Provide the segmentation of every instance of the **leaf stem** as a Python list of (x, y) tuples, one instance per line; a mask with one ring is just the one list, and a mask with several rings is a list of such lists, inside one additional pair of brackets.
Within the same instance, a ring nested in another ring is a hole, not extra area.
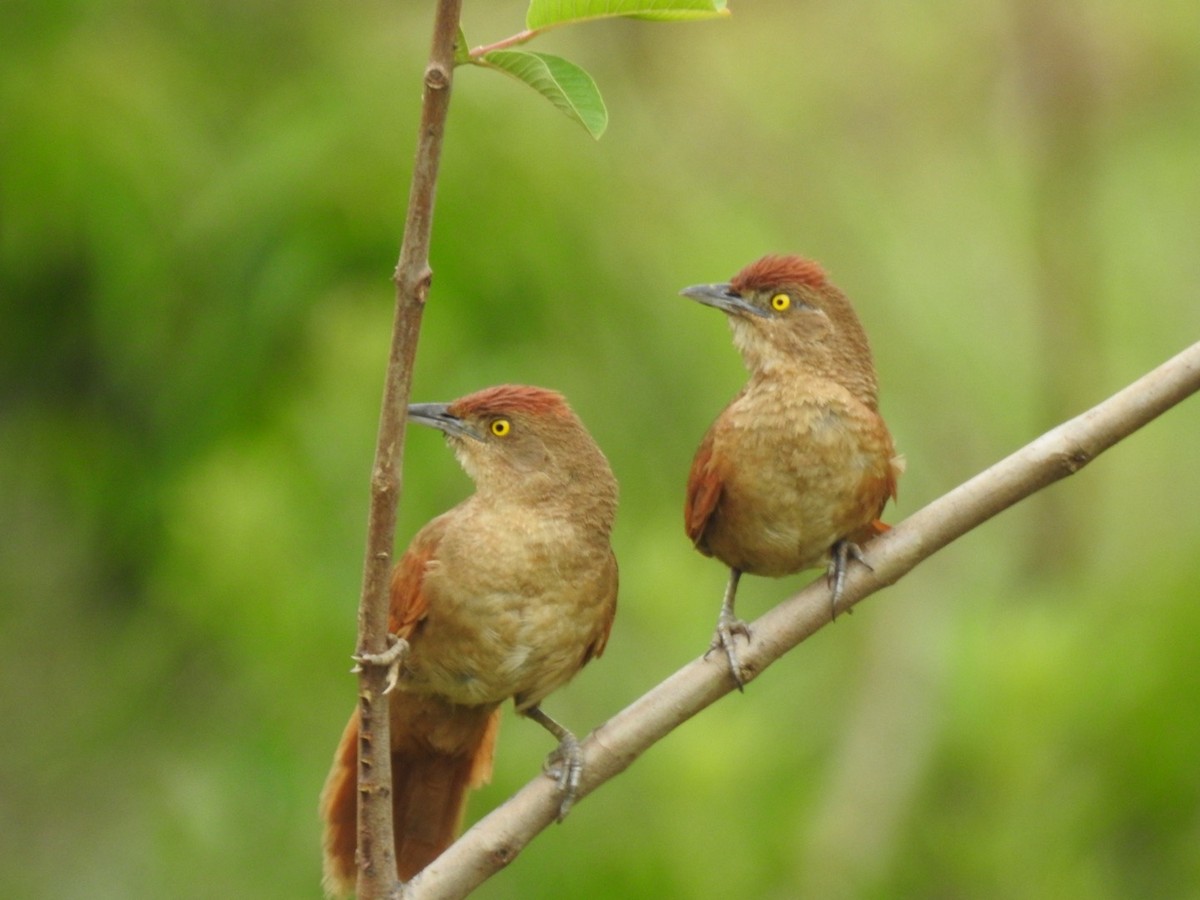
[(533, 30), (527, 29), (494, 43), (477, 47), (471, 50), (469, 54), (469, 60), (474, 63), (481, 57), (491, 52), (506, 49), (526, 43), (541, 33), (544, 29)]

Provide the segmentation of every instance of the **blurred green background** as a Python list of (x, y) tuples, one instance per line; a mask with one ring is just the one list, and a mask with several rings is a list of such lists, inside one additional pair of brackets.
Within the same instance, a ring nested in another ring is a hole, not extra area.
[[(320, 897), (316, 797), (355, 693), (350, 675), (371, 458), (432, 3), (20, 0), (0, 6), (0, 897)], [(765, 251), (817, 257), (855, 301), (876, 349), (886, 415), (908, 462), (894, 522), (1200, 337), (1200, 31), (1191, 5), (978, 0), (915, 5), (745, 0), (728, 20), (682, 26), (615, 21), (552, 32), (531, 48), (567, 55), (598, 78), (613, 120), (598, 144), (527, 89), (492, 72), (460, 70), (455, 86), (433, 236), (434, 287), (421, 340), (413, 399), (442, 401), (499, 381), (543, 384), (564, 390), (607, 452), (624, 490), (615, 539), (624, 585), (610, 649), (546, 707), (584, 733), (707, 646), (726, 574), (682, 536), (682, 490), (695, 444), (744, 377), (720, 316), (676, 296), (683, 285), (726, 278)], [(663, 742), (479, 891), (485, 898), (616, 897), (1200, 897), (1200, 406), (1192, 399), (1071, 478), (962, 539)], [(410, 435), (398, 543), (470, 488), (434, 433)], [(473, 821), (535, 775), (550, 744), (540, 728), (505, 715), (494, 783), (471, 800)], [(496, 40), (522, 27), (523, 3), (467, 1), (464, 21), (472, 43)], [(739, 611), (755, 617), (812, 576), (743, 582)]]

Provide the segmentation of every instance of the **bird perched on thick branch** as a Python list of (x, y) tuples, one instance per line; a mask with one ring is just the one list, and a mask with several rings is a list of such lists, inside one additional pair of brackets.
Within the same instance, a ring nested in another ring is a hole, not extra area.
[[(398, 876), (407, 881), (454, 840), (464, 809), (467, 790), (489, 780), (500, 704), (511, 697), (518, 713), (539, 722), (560, 740), (552, 758), (562, 795), (559, 818), (571, 807), (583, 768), (577, 738), (541, 710), (540, 702), (604, 649), (615, 613), (618, 573), (609, 538), (617, 503), (617, 486), (605, 457), (560, 394), (534, 387), (504, 386), (482, 390), (448, 404), (413, 404), (408, 420), (440, 429), (477, 488), (474, 495), (421, 528), (392, 574), (389, 631), (396, 637), (391, 652), (361, 662), (392, 664), (389, 673), (393, 805)], [(358, 712), (345, 729), (321, 798), (326, 890), (335, 895), (352, 891), (356, 873)]]
[(723, 649), (739, 689), (745, 683), (733, 636), (751, 637), (748, 626), (734, 615), (734, 600), (741, 573), (779, 577), (827, 562), (834, 615), (850, 559), (863, 560), (857, 544), (887, 529), (878, 519), (887, 500), (894, 497), (902, 465), (878, 408), (877, 376), (865, 333), (848, 299), (831, 283), (817, 263), (794, 256), (767, 256), (746, 267), (728, 283), (689, 286), (681, 294), (727, 313), (734, 341), (751, 375), (747, 383), (715, 421), (697, 449), (688, 480), (685, 513), (686, 532), (701, 553), (718, 558), (731, 570), (711, 650)]

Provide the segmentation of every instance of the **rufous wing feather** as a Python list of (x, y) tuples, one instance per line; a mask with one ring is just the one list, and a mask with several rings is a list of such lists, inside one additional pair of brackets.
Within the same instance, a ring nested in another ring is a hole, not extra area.
[(713, 446), (713, 434), (711, 430), (702, 441), (695, 455), (688, 479), (685, 504), (685, 529), (689, 538), (701, 553), (711, 556), (704, 537), (709, 522), (716, 510), (722, 491), (722, 480), (714, 465), (712, 450)]
[(345, 896), (353, 890), (356, 876), (355, 852), (357, 841), (357, 769), (359, 730), (359, 714), (356, 708), (345, 728), (335, 754), (333, 763), (320, 797), (319, 810), (324, 825), (322, 843), (324, 866), (323, 886), (329, 896)]
[(443, 530), (441, 519), (435, 519), (416, 535), (407, 551), (393, 570), (390, 586), (389, 632), (400, 638), (407, 639), (426, 614), (428, 607), (428, 598), (425, 588), (425, 578), (429, 565), (435, 558)]
[[(394, 829), (398, 876), (405, 881), (438, 856), (454, 839), (464, 811), (467, 791), (489, 781), (499, 716), (498, 706), (459, 706), (436, 697), (406, 693), (402, 687), (389, 695)], [(320, 811), (324, 826), (324, 887), (329, 896), (342, 897), (353, 891), (357, 873), (357, 778), (360, 717), (356, 709), (342, 736), (320, 800)], [(428, 609), (429, 597), (424, 578), (435, 558), (442, 528), (436, 519), (415, 537), (412, 544), (394, 570), (391, 582), (390, 631), (401, 638), (419, 640), (416, 632)]]
[(604, 611), (597, 619), (597, 626), (594, 636), (585, 649), (580, 662), (580, 669), (592, 659), (602, 655), (610, 635), (616, 612), (618, 589), (618, 568), (615, 554), (610, 550), (606, 582), (604, 586), (602, 604)]
[(873, 519), (856, 532), (847, 537), (856, 543), (862, 543), (890, 530), (890, 526), (878, 518), (889, 500), (896, 500), (898, 492), (898, 478), (904, 472), (905, 462), (903, 456), (893, 456), (890, 461), (886, 472), (882, 478), (865, 479), (859, 490), (859, 501), (862, 508), (875, 510)]

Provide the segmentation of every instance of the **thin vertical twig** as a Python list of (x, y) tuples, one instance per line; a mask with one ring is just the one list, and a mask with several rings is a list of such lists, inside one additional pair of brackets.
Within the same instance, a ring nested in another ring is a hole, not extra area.
[[(389, 619), (389, 583), (398, 504), (402, 488), (403, 437), (420, 324), (433, 274), (428, 260), (437, 177), (453, 77), (455, 44), (463, 0), (438, 0), (429, 62), (425, 70), (420, 125), (404, 232), (398, 261), (394, 274), (396, 306), (371, 483), (368, 529), (358, 621), (358, 652), (377, 654), (386, 650)], [(358, 753), (358, 863), (357, 896), (363, 900), (391, 897), (396, 889), (391, 790), (390, 735), (387, 699), (383, 695), (385, 668), (366, 664), (360, 673), (359, 694), (360, 731)]]

